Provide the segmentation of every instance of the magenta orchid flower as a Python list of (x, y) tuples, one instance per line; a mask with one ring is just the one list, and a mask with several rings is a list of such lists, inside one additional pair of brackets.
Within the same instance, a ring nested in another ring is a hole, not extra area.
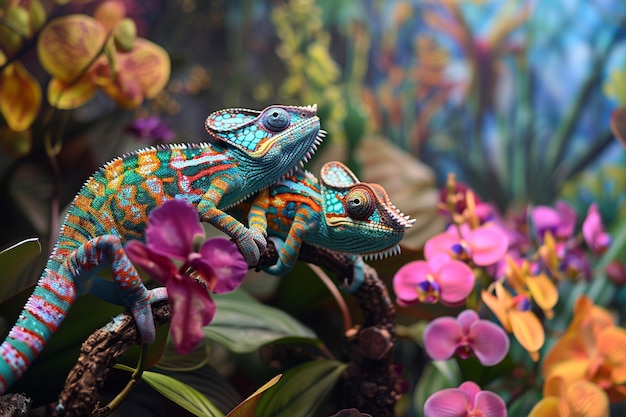
[(194, 249), (194, 239), (205, 236), (198, 214), (195, 208), (185, 201), (176, 199), (167, 201), (151, 212), (146, 230), (146, 244), (136, 240), (128, 242), (125, 247), (128, 256), (134, 264), (140, 267), (156, 281), (166, 286), (172, 310), (171, 330), (174, 343), (180, 354), (191, 352), (203, 338), (202, 327), (209, 324), (214, 316), (217, 307), (209, 294), (229, 292), (237, 288), (243, 279), (248, 269), (247, 263), (235, 244), (224, 238), (215, 238), (207, 240), (196, 253)]
[(424, 248), (424, 253), (427, 260), (440, 254), (446, 254), (453, 258), (463, 260), (471, 260), (475, 264), (479, 266), (487, 266), (492, 265), (504, 258), (508, 248), (508, 238), (506, 233), (498, 226), (494, 224), (487, 224), (471, 230), (466, 224), (460, 226), (461, 237), (459, 231), (454, 225), (449, 227), (447, 231), (434, 236), (427, 241)]
[(560, 240), (564, 239), (568, 239), (573, 236), (576, 223), (576, 214), (573, 208), (563, 201), (557, 201), (554, 208), (547, 206), (537, 206), (532, 209), (531, 216), (535, 231), (540, 239), (543, 239), (544, 234), (549, 230), (554, 237)]
[(599, 212), (597, 206), (594, 202), (589, 208), (585, 219), (582, 226), (582, 234), (590, 250), (597, 255), (602, 254), (607, 249), (611, 242), (611, 238), (609, 234), (605, 232), (604, 226)]
[(457, 388), (444, 389), (435, 393), (428, 398), (424, 405), (424, 417), (470, 417), (474, 416), (507, 417), (507, 411), (505, 403), (496, 393), (481, 390), (477, 384), (471, 381), (466, 381)]
[(502, 361), (508, 352), (509, 346), (509, 339), (505, 331), (493, 322), (486, 320), (481, 320), (476, 312), (468, 309), (460, 313), (457, 318), (449, 317), (441, 317), (430, 322), (426, 328), (423, 336), (426, 353), (434, 360), (447, 360), (456, 354), (465, 359), (472, 355), (476, 356), (480, 363), (486, 366), (492, 366)]
[(406, 306), (418, 303), (435, 303), (439, 301), (443, 304), (450, 306), (458, 306), (463, 304), (473, 289), (475, 278), (473, 272), (469, 266), (462, 262), (452, 259), (446, 255), (439, 255), (425, 261), (414, 261), (407, 264), (398, 270), (393, 279), (393, 284), (398, 304)]

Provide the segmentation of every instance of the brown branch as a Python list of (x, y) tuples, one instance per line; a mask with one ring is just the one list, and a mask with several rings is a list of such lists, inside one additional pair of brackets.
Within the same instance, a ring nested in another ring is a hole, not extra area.
[[(364, 269), (365, 280), (353, 295), (362, 311), (363, 323), (346, 331), (349, 367), (341, 387), (342, 393), (339, 408), (357, 408), (362, 412), (379, 417), (394, 417), (394, 409), (398, 394), (396, 387), (396, 376), (393, 370), (393, 354), (395, 346), (395, 311), (384, 284), (379, 280), (375, 270), (366, 265)], [(55, 412), (56, 416), (98, 415), (98, 411), (94, 412), (97, 401), (96, 395), (117, 358), (129, 347), (139, 341), (138, 331), (130, 314), (121, 314), (105, 327), (95, 332), (84, 342), (79, 359), (67, 378), (64, 388), (59, 397), (59, 403), (64, 407)], [(353, 265), (351, 256), (304, 244), (298, 260), (318, 265), (335, 274), (340, 282), (353, 282)], [(169, 322), (171, 315), (169, 304), (162, 302), (152, 307), (156, 326)], [(258, 267), (273, 265), (278, 257), (274, 247), (270, 241), (268, 249), (263, 255)]]

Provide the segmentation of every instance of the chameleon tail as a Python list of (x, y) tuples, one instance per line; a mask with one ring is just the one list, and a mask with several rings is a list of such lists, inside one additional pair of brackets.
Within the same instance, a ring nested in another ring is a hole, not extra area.
[[(150, 343), (154, 340), (155, 330), (150, 303), (168, 298), (165, 288), (147, 290), (133, 265), (127, 257), (119, 237), (112, 235), (104, 235), (93, 238), (74, 249), (64, 248), (54, 253), (49, 261), (43, 274), (15, 324), (0, 347), (0, 394), (5, 393), (10, 387), (26, 370), (41, 351), (49, 339), (56, 331), (66, 316), (78, 293), (92, 292), (97, 296), (107, 301), (127, 306), (131, 311), (136, 322), (143, 342)], [(114, 280), (110, 281), (98, 278), (96, 273), (110, 265)]]
[(17, 379), (27, 370), (31, 363), (39, 354), (48, 340), (64, 319), (76, 296), (76, 287), (69, 271), (61, 266), (57, 261), (50, 259), (33, 293), (28, 300), (17, 321), (0, 347), (0, 394), (4, 394)]

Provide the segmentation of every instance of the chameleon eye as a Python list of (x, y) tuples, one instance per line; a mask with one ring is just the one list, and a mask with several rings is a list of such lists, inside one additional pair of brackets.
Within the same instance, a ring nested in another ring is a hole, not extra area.
[(290, 118), (289, 113), (285, 110), (281, 108), (275, 107), (277, 108), (271, 108), (266, 111), (263, 121), (266, 128), (270, 130), (275, 132), (283, 130), (288, 126), (290, 122)]
[(349, 217), (355, 220), (365, 220), (371, 215), (375, 208), (374, 197), (368, 188), (356, 186), (349, 191), (344, 200), (344, 208)]

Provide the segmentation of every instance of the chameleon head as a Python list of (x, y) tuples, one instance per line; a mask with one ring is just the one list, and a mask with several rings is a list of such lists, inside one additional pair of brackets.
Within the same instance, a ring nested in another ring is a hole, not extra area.
[(317, 106), (295, 106), (273, 105), (261, 111), (237, 108), (217, 111), (207, 117), (205, 125), (207, 132), (220, 141), (225, 143), (240, 154), (241, 160), (246, 160), (250, 162), (246, 172), (251, 176), (260, 175), (264, 177), (280, 178), (284, 173), (288, 173), (299, 164), (307, 162), (314, 153), (327, 133), (320, 129), (320, 121), (317, 115)]
[(340, 251), (363, 255), (366, 258), (378, 258), (399, 253), (399, 243), (403, 237), (406, 230), (411, 227), (415, 220), (410, 218), (398, 210), (390, 201), (383, 187), (377, 184), (366, 183), (360, 182), (352, 172), (344, 165), (338, 162), (329, 162), (322, 167), (321, 174), (321, 183), (326, 234), (330, 241), (325, 246)]

